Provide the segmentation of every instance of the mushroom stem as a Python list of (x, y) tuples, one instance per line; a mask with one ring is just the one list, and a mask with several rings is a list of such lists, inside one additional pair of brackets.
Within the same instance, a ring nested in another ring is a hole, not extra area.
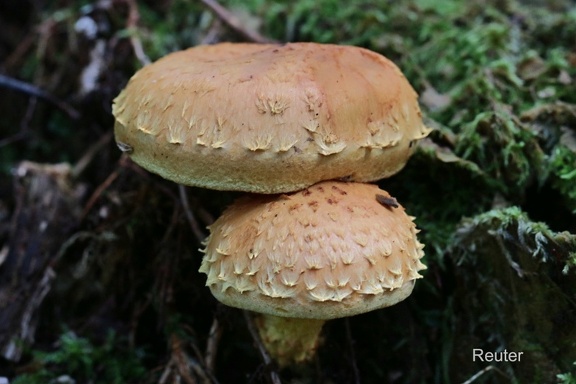
[(296, 363), (301, 363), (306, 361), (313, 357), (319, 341), (319, 335), (326, 320), (282, 317), (264, 314), (258, 314), (253, 321), (258, 329), (261, 340), (269, 353), (281, 367), (287, 366)]

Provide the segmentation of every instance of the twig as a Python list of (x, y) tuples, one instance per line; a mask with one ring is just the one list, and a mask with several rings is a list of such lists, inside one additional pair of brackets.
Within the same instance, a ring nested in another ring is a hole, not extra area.
[(170, 339), (172, 353), (172, 357), (171, 361), (173, 361), (178, 371), (186, 383), (192, 382), (196, 382), (195, 378), (190, 375), (189, 369), (191, 369), (200, 379), (203, 384), (218, 384), (218, 382), (212, 374), (207, 370), (203, 364), (190, 356), (183, 348), (183, 341), (175, 334), (171, 334)]
[[(207, 366), (206, 361), (204, 357), (197, 346), (193, 341), (189, 341), (188, 345), (196, 355), (197, 359), (189, 363), (191, 368), (195, 371), (199, 369), (201, 370), (201, 374), (197, 372), (204, 380), (205, 383), (212, 384), (219, 384), (211, 369)], [(183, 325), (184, 328), (193, 333), (193, 331), (188, 325)]]
[(133, 311), (131, 315), (129, 326), (128, 340), (130, 349), (134, 351), (136, 344), (136, 334), (138, 327), (140, 318), (145, 311), (150, 305), (152, 301), (151, 295), (147, 295), (144, 302), (140, 302), (135, 304)]
[(63, 101), (43, 90), (31, 84), (0, 74), (0, 87), (3, 87), (21, 92), (28, 95), (40, 98), (52, 104), (67, 114), (70, 118), (75, 120), (80, 117), (80, 113), (75, 109)]
[[(88, 200), (85, 206), (81, 216), (81, 220), (83, 220), (96, 202), (100, 197), (105, 190), (113, 183), (120, 174), (122, 167), (120, 167), (112, 172), (96, 189), (92, 194)], [(121, 165), (125, 160), (125, 155), (122, 155), (119, 161)]]
[(212, 380), (204, 369), (199, 362), (187, 355), (187, 361), (188, 365), (201, 379), (204, 384), (212, 384)]
[[(46, 295), (48, 294), (52, 287), (52, 282), (56, 277), (56, 272), (51, 268), (49, 267), (45, 269), (42, 277), (35, 288), (29, 300), (23, 310), (19, 326), (16, 336), (12, 339), (11, 343), (16, 343), (16, 340), (21, 340), (26, 341), (33, 340), (36, 332), (37, 322), (38, 320), (37, 315), (38, 309), (43, 302)], [(20, 347), (16, 346), (11, 351), (18, 350)]]
[(38, 101), (38, 97), (34, 96), (30, 97), (27, 105), (26, 112), (24, 116), (20, 122), (20, 132), (24, 133), (24, 134), (28, 132), (29, 130), (29, 126), (30, 122), (32, 119), (37, 106)]
[[(256, 345), (261, 356), (265, 366), (268, 368), (272, 368), (272, 359), (269, 354), (262, 342), (249, 313), (247, 310), (243, 310), (243, 314), (249, 331)], [(270, 369), (270, 377), (273, 384), (281, 384), (281, 381), (277, 372), (272, 369)]]
[(60, 247), (58, 251), (55, 255), (51, 263), (51, 267), (55, 269), (58, 263), (68, 250), (79, 241), (95, 238), (96, 237), (94, 233), (87, 231), (81, 231), (75, 233), (66, 240)]
[(3, 62), (3, 68), (6, 73), (11, 73), (15, 67), (21, 65), (23, 58), (33, 47), (36, 42), (37, 38), (37, 31), (33, 30), (28, 33), (19, 43), (16, 47)]
[(345, 324), (346, 334), (350, 351), (351, 363), (354, 375), (354, 384), (360, 384), (361, 382), (360, 377), (360, 373), (357, 364), (354, 346), (354, 343), (349, 322), (349, 317), (344, 319)]
[(202, 243), (206, 237), (206, 236), (200, 228), (190, 207), (186, 193), (185, 186), (179, 185), (180, 200), (182, 204), (188, 221), (190, 225), (192, 231), (195, 236), (200, 243)]
[(126, 4), (127, 4), (129, 9), (127, 23), (127, 28), (133, 32), (130, 35), (130, 41), (134, 51), (135, 56), (140, 62), (143, 66), (150, 64), (151, 61), (144, 51), (141, 40), (139, 38), (136, 32), (138, 31), (137, 25), (140, 17), (136, 1), (134, 0), (125, 0)]
[(191, 359), (185, 352), (182, 346), (182, 342), (179, 337), (174, 334), (170, 335), (170, 342), (172, 357), (171, 361), (173, 361), (179, 374), (182, 378), (186, 384), (196, 384), (196, 380), (190, 374), (188, 368), (189, 362)]
[(2, 147), (24, 139), (27, 137), (28, 133), (22, 131), (15, 134), (0, 140), (0, 147)]
[(205, 226), (208, 226), (214, 223), (215, 220), (213, 215), (201, 206), (198, 206), (196, 210), (199, 218)]
[(214, 18), (209, 28), (200, 41), (200, 45), (208, 45), (216, 43), (220, 40), (219, 37), (221, 33), (223, 28), (223, 24), (221, 20), (217, 18)]
[(497, 372), (503, 376), (509, 379), (508, 375), (507, 375), (503, 372), (494, 366), (490, 365), (479, 371), (467, 380), (461, 384), (469, 384), (473, 383), (477, 379), (485, 373), (491, 370), (493, 370)]
[(109, 143), (113, 135), (113, 131), (109, 131), (98, 140), (95, 144), (91, 145), (82, 157), (78, 160), (74, 166), (71, 171), (70, 178), (74, 179), (78, 178), (80, 174), (84, 171), (94, 158), (97, 153), (106, 145)]
[(222, 334), (222, 330), (216, 317), (214, 317), (208, 336), (207, 344), (206, 348), (205, 357), (205, 363), (208, 371), (213, 372), (215, 367), (216, 355), (219, 341)]
[(277, 41), (268, 38), (261, 35), (255, 31), (245, 28), (237, 17), (231, 12), (227, 9), (221, 5), (215, 0), (201, 0), (202, 3), (207, 7), (219, 18), (226, 24), (240, 34), (246, 39), (253, 42), (260, 43), (276, 43)]
[(170, 361), (165, 367), (159, 379), (158, 380), (157, 384), (166, 384), (168, 380), (171, 370), (173, 363), (171, 359)]
[(196, 197), (196, 196), (189, 197), (189, 202), (195, 207), (194, 211), (197, 215), (198, 219), (204, 227), (210, 226), (214, 223), (215, 219), (213, 215), (205, 209)]

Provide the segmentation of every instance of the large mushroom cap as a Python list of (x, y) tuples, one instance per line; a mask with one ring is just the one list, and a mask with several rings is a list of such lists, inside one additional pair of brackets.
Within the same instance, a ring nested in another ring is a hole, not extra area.
[(236, 200), (210, 228), (211, 233), (206, 242), (205, 254), (200, 271), (207, 274), (207, 284), (215, 297), (224, 304), (271, 315), (298, 318), (328, 319), (349, 316), (392, 305), (406, 298), (412, 291), (415, 279), (422, 277), (418, 272), (426, 267), (421, 263), (423, 245), (416, 238), (417, 230), (413, 221), (388, 193), (374, 185), (358, 183), (324, 182), (295, 193), (275, 196), (253, 195)]
[(422, 122), (416, 94), (406, 79), (393, 63), (379, 54), (357, 47), (301, 43), (270, 45), (222, 43), (210, 46), (200, 46), (171, 54), (138, 71), (114, 102), (115, 130), (116, 140), (120, 148), (130, 153), (133, 160), (145, 168), (166, 178), (182, 184), (222, 190), (237, 190), (261, 193), (277, 193), (299, 190), (322, 180), (343, 179), (354, 181), (371, 181), (392, 175), (403, 167), (412, 151), (415, 141), (427, 135), (429, 131)]

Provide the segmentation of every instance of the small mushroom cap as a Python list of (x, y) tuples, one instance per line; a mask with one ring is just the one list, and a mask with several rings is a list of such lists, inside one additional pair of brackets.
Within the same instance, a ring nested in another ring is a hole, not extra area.
[(388, 193), (371, 184), (335, 182), (320, 183), (299, 192), (281, 195), (252, 195), (236, 200), (211, 227), (200, 271), (207, 275), (207, 285), (218, 300), (227, 305), (267, 314), (285, 317), (327, 319), (350, 316), (393, 305), (409, 296), (416, 280), (422, 276), (417, 272), (426, 268), (421, 262), (424, 247), (416, 238), (417, 230), (412, 219)]
[(114, 101), (115, 135), (119, 147), (141, 166), (170, 180), (183, 184), (221, 190), (234, 190), (262, 193), (278, 193), (298, 190), (323, 180), (342, 179), (353, 181), (374, 181), (398, 172), (404, 165), (414, 148), (415, 141), (427, 135), (430, 130), (423, 125), (416, 94), (398, 68), (383, 56), (362, 48), (311, 43), (271, 44), (224, 43), (210, 46), (201, 46), (173, 53), (138, 71)]

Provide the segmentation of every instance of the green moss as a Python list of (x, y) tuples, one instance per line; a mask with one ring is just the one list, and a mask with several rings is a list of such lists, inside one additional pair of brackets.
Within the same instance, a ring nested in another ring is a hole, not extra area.
[(525, 127), (514, 117), (505, 113), (486, 112), (477, 115), (473, 122), (464, 126), (462, 133), (458, 136), (456, 150), (463, 158), (475, 162), (489, 177), (489, 181), (506, 192), (520, 193), (535, 179), (542, 179), (544, 170), (544, 155), (538, 143), (536, 135)]
[(16, 384), (29, 384), (53, 382), (57, 382), (59, 377), (65, 375), (77, 382), (108, 383), (122, 384), (120, 383), (134, 382), (143, 377), (146, 371), (140, 361), (142, 355), (142, 351), (126, 351), (121, 348), (117, 338), (114, 333), (110, 333), (103, 344), (98, 346), (93, 344), (91, 340), (78, 336), (72, 332), (68, 331), (61, 334), (55, 349), (51, 351), (33, 351), (34, 361), (41, 368), (35, 372), (20, 375), (12, 382)]
[(546, 181), (563, 196), (566, 208), (576, 215), (576, 190), (574, 186), (576, 182), (576, 104), (571, 104), (560, 102), (554, 102), (533, 108), (523, 113), (520, 118), (530, 130), (536, 134), (546, 155), (545, 168)]
[(551, 158), (552, 185), (565, 197), (567, 205), (574, 215), (576, 212), (576, 153), (565, 146), (558, 146), (553, 152)]
[[(576, 375), (571, 373), (566, 373), (562, 374), (559, 374), (557, 375), (558, 383), (565, 384), (576, 384)], [(576, 368), (576, 362), (575, 362), (573, 364)]]

